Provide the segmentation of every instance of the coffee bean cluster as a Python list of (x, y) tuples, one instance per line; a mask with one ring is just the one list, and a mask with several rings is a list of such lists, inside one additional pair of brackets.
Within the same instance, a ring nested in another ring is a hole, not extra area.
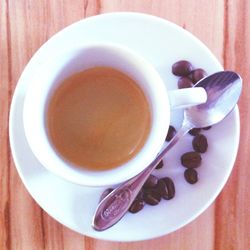
[(193, 65), (188, 61), (184, 60), (180, 60), (172, 65), (172, 73), (177, 76), (181, 78), (178, 79), (178, 88), (186, 88), (193, 87), (193, 85), (206, 76), (207, 76), (207, 74), (205, 70), (201, 68), (194, 69)]
[[(174, 198), (175, 194), (175, 186), (173, 181), (170, 177), (158, 178), (154, 175), (150, 175), (135, 199), (129, 208), (129, 212), (136, 213), (142, 210), (146, 204), (153, 206), (159, 204), (162, 199), (167, 200)], [(180, 157), (181, 165), (187, 169), (184, 172), (184, 177), (187, 182), (191, 184), (195, 184), (198, 180), (198, 173), (196, 169), (202, 165), (202, 158), (201, 154), (206, 153), (208, 146), (207, 137), (201, 132), (205, 130), (209, 130), (211, 126), (203, 128), (194, 128), (189, 131), (189, 134), (194, 137), (192, 143), (193, 151), (186, 152)], [(206, 71), (201, 68), (194, 69), (193, 65), (188, 61), (182, 60), (177, 62), (172, 65), (172, 73), (179, 77), (178, 82), (178, 88), (186, 88), (193, 87), (196, 83), (207, 75)], [(177, 132), (174, 126), (170, 125), (165, 139), (167, 142), (171, 141)], [(100, 201), (106, 197), (109, 193), (113, 191), (113, 188), (108, 188), (101, 194)], [(156, 170), (160, 169), (164, 167), (163, 161), (160, 161), (156, 167)]]
[[(162, 178), (158, 178), (154, 175), (150, 175), (135, 199), (131, 205), (129, 209), (129, 212), (134, 213), (136, 213), (143, 209), (146, 204), (153, 206), (158, 205), (162, 199), (167, 200), (168, 200), (172, 199), (175, 195), (175, 188), (174, 183), (171, 178), (167, 177)], [(101, 196), (100, 201), (106, 197), (113, 189), (110, 188), (105, 190)]]
[[(208, 142), (206, 136), (201, 131), (208, 130), (212, 127), (210, 125), (209, 127), (201, 128), (195, 128), (190, 130), (189, 133), (193, 137), (192, 144), (193, 151), (190, 151), (185, 153), (180, 157), (181, 165), (186, 168), (184, 175), (185, 179), (188, 183), (193, 184), (197, 182), (198, 180), (198, 173), (196, 169), (201, 166), (202, 162), (202, 158), (201, 154), (206, 152), (208, 148)], [(165, 140), (169, 141), (174, 137), (176, 133), (176, 128), (175, 130), (174, 126), (170, 125), (169, 128), (168, 133)]]
[(207, 130), (211, 128), (211, 125), (210, 127), (202, 128), (196, 128), (189, 131), (189, 134), (193, 136), (192, 145), (193, 151), (188, 152), (184, 153), (181, 157), (181, 163), (186, 169), (184, 173), (184, 177), (187, 182), (191, 184), (197, 183), (198, 179), (198, 175), (197, 168), (201, 166), (202, 162), (202, 158), (201, 154), (205, 153), (207, 151), (208, 147), (208, 142), (206, 137), (202, 132), (203, 130)]

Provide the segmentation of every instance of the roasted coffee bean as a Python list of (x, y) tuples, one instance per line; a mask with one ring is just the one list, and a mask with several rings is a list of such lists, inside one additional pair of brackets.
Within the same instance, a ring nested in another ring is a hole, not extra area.
[(161, 160), (158, 164), (155, 169), (161, 169), (164, 165), (163, 160)]
[(190, 74), (192, 70), (192, 64), (189, 62), (185, 60), (182, 60), (177, 62), (172, 65), (172, 73), (177, 76), (186, 76)]
[(184, 167), (189, 168), (196, 168), (200, 166), (201, 164), (202, 159), (199, 153), (195, 152), (188, 152), (184, 154), (181, 157), (181, 162)]
[(199, 134), (195, 136), (192, 142), (193, 149), (197, 152), (201, 153), (205, 153), (207, 151), (208, 145), (207, 138), (203, 134)]
[(193, 81), (191, 82), (196, 83), (203, 78), (207, 76), (207, 75), (206, 71), (200, 68), (194, 70), (190, 73), (189, 78)]
[(156, 186), (158, 182), (158, 178), (156, 176), (152, 175), (150, 175), (143, 186), (143, 188), (151, 188)]
[(188, 88), (193, 87), (193, 83), (191, 79), (187, 77), (183, 77), (179, 78), (179, 79), (177, 84), (179, 89), (186, 88)]
[(185, 180), (189, 183), (192, 184), (196, 183), (198, 180), (198, 174), (196, 170), (192, 168), (188, 168), (190, 169), (186, 169), (184, 173)]
[(176, 129), (172, 126), (170, 124), (167, 135), (165, 140), (168, 141), (169, 141), (174, 137), (176, 133)]
[(100, 201), (99, 199), (100, 203), (107, 195), (113, 191), (113, 189), (111, 188), (109, 188), (105, 190), (100, 197)]
[(162, 198), (168, 200), (172, 199), (175, 195), (175, 187), (173, 182), (171, 178), (167, 177), (163, 178), (158, 181), (157, 188), (158, 192), (160, 193)]
[(129, 212), (134, 213), (136, 213), (143, 209), (143, 208), (145, 204), (146, 203), (142, 200), (139, 200), (135, 199), (131, 205), (129, 209)]
[(202, 128), (203, 130), (207, 130), (211, 129), (212, 126), (210, 126)]
[(150, 205), (156, 205), (160, 202), (161, 198), (161, 194), (155, 189), (154, 188), (150, 189), (145, 189), (144, 192), (143, 198), (145, 202), (146, 203)]
[(188, 133), (193, 136), (195, 136), (200, 133), (201, 129), (199, 128), (195, 128), (191, 129)]

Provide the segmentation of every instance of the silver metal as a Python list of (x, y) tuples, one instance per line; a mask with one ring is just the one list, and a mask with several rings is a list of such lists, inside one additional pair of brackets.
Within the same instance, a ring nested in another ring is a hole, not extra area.
[(233, 109), (237, 103), (241, 93), (242, 87), (242, 80), (240, 76), (234, 72), (228, 71), (222, 71), (211, 75), (199, 81), (194, 87), (203, 87), (207, 93), (207, 99), (206, 103), (191, 107), (184, 110), (184, 118), (181, 129), (177, 133), (173, 139), (169, 143), (158, 155), (154, 161), (142, 172), (119, 186), (101, 201), (95, 212), (92, 223), (93, 229), (100, 231), (107, 229), (119, 221), (127, 211), (132, 203), (145, 182), (156, 166), (164, 156), (179, 140), (182, 137), (191, 129), (195, 127), (197, 128), (211, 126), (223, 120)]

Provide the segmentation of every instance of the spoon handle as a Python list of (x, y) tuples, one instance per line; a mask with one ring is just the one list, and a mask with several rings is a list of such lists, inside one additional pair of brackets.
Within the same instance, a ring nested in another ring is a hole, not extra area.
[(164, 149), (160, 152), (152, 163), (142, 172), (136, 176), (125, 182), (115, 189), (107, 196), (101, 201), (96, 210), (93, 218), (92, 225), (95, 230), (101, 231), (106, 229), (112, 226), (120, 220), (128, 210), (134, 200), (145, 182), (156, 166), (161, 160), (164, 156), (179, 140), (182, 137), (193, 127), (191, 124), (184, 121), (181, 128)]

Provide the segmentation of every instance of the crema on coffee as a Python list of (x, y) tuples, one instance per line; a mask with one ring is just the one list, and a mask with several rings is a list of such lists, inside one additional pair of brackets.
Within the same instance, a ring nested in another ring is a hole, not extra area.
[(114, 168), (128, 161), (136, 155), (142, 148), (149, 134), (151, 126), (151, 117), (150, 106), (144, 93), (135, 81), (127, 75), (113, 68), (105, 67), (94, 67), (75, 74), (61, 82), (58, 88), (53, 92), (49, 101), (46, 116), (47, 128), (50, 140), (56, 152), (65, 160), (77, 166), (92, 170), (104, 170)]

